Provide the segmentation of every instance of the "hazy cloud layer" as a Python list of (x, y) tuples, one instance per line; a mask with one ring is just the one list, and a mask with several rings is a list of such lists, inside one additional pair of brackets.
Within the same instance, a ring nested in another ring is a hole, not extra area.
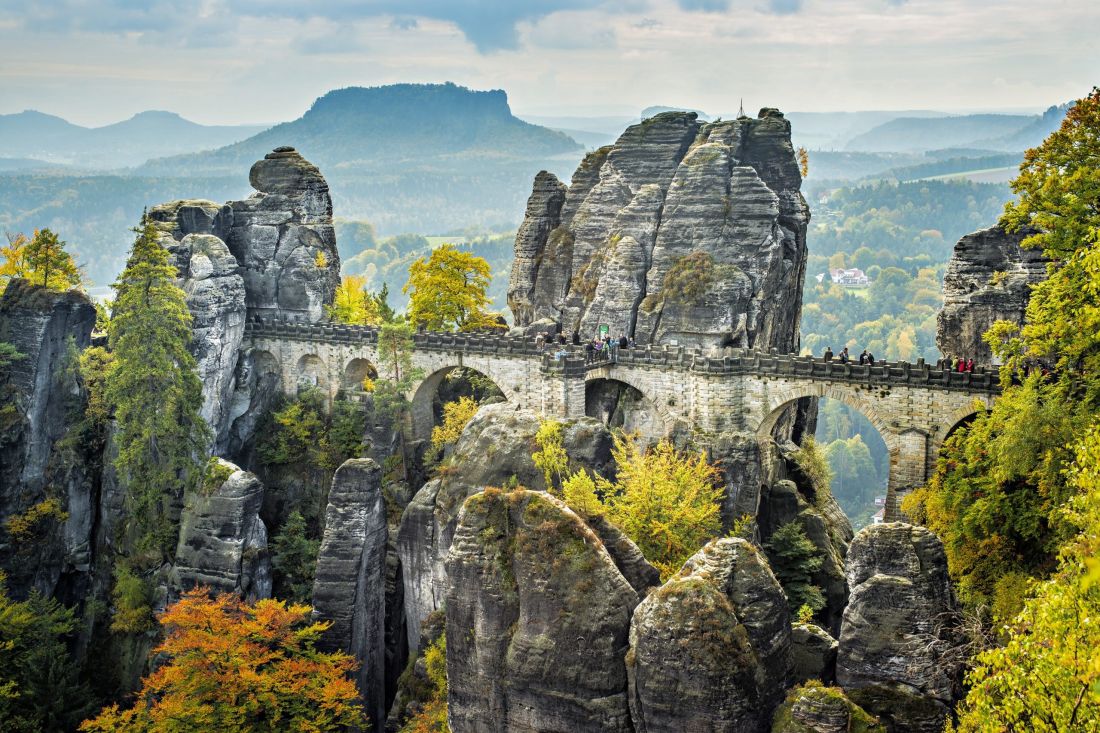
[(1018, 108), (1042, 106), (1082, 95), (1095, 83), (1100, 57), (1093, 35), (1100, 24), (1100, 4), (1087, 0), (1035, 3), (1031, 0), (371, 0), (331, 0), (318, 4), (299, 0), (0, 0), (0, 113), (36, 108), (87, 123), (105, 123), (147, 108), (168, 108), (203, 122), (264, 122), (295, 118), (319, 95), (339, 86), (450, 80), (476, 88), (504, 88), (517, 111), (535, 114), (632, 114), (651, 104), (680, 104), (723, 115), (735, 111), (742, 96), (748, 109), (775, 105), (789, 110)]

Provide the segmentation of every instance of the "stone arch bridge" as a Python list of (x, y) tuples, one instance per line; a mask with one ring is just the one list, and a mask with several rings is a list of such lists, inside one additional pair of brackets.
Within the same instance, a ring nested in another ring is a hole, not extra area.
[[(535, 348), (533, 340), (492, 334), (417, 333), (414, 338), (413, 362), (424, 374), (410, 394), (413, 434), (426, 438), (432, 427), (432, 399), (445, 374), (457, 367), (471, 368), (493, 380), (508, 401), (548, 417), (580, 417), (586, 415), (586, 384), (608, 379), (634, 387), (643, 397), (643, 408), (654, 423), (668, 428), (682, 420), (707, 435), (730, 431), (756, 433), (761, 439), (769, 437), (779, 418), (800, 398), (829, 396), (858, 410), (878, 429), (889, 451), (890, 462), (886, 517), (897, 517), (900, 497), (929, 478), (940, 448), (950, 432), (968, 417), (991, 406), (1001, 390), (993, 372), (955, 373), (904, 362), (869, 365), (826, 363), (821, 359), (732, 348), (707, 351), (668, 346), (619, 350), (613, 359), (588, 363), (576, 347), (562, 360)], [(332, 398), (341, 390), (355, 392), (379, 365), (376, 328), (253, 317), (246, 326), (245, 342), (256, 370), (277, 373), (284, 391), (292, 394), (304, 382), (317, 385)]]

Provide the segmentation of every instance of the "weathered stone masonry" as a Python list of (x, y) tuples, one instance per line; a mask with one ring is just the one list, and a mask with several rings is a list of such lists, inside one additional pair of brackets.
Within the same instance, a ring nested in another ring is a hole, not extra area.
[[(589, 365), (576, 350), (562, 360), (536, 349), (532, 340), (499, 335), (422, 333), (415, 336), (414, 365), (423, 370), (424, 378), (411, 392), (413, 433), (426, 438), (432, 426), (432, 397), (441, 379), (454, 367), (471, 368), (494, 380), (510, 403), (548, 417), (584, 417), (586, 383), (599, 379), (614, 380), (638, 389), (666, 429), (681, 421), (708, 435), (729, 431), (754, 432), (762, 439), (768, 438), (782, 413), (801, 397), (830, 397), (861, 411), (881, 433), (890, 455), (887, 519), (897, 517), (899, 497), (929, 478), (938, 452), (950, 431), (968, 416), (991, 406), (1001, 390), (995, 373), (956, 373), (935, 369), (924, 363), (880, 362), (872, 366), (823, 361), (809, 356), (786, 355), (733, 348), (707, 350), (668, 346), (618, 351), (614, 360)], [(315, 384), (333, 398), (340, 389), (354, 391), (378, 363), (376, 330), (371, 328), (253, 318), (244, 333), (255, 369), (277, 373), (285, 391), (294, 392), (303, 381)]]

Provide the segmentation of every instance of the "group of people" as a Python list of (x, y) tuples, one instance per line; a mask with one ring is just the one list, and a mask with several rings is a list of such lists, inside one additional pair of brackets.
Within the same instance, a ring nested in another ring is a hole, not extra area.
[[(618, 339), (614, 339), (608, 334), (602, 337), (596, 336), (589, 340), (583, 342), (585, 354), (588, 361), (605, 358), (605, 355), (611, 355), (615, 349), (635, 348), (636, 344), (634, 338), (621, 333)], [(535, 338), (535, 348), (540, 351), (557, 346), (554, 355), (557, 360), (568, 355), (568, 345), (581, 346), (582, 340), (578, 330), (573, 330), (572, 339), (568, 339), (562, 330), (553, 335), (547, 331), (538, 332)]]
[(973, 358), (965, 359), (954, 355), (949, 358), (941, 359), (939, 365), (941, 369), (962, 373), (972, 373), (974, 370), (974, 362)]
[[(864, 349), (858, 358), (858, 364), (863, 365), (871, 365), (875, 363), (875, 356), (865, 349)], [(851, 358), (848, 347), (844, 347), (839, 354), (835, 356), (838, 362), (845, 364), (851, 363)], [(830, 362), (834, 360), (834, 354), (830, 347), (827, 347), (823, 356), (825, 362)]]

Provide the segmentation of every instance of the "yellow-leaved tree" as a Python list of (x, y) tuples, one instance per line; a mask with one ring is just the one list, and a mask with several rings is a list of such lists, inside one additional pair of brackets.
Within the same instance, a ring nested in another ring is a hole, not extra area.
[(333, 304), (326, 307), (327, 316), (334, 321), (352, 325), (379, 325), (382, 321), (382, 317), (377, 299), (367, 289), (367, 278), (357, 275), (348, 275), (343, 277), (335, 292)]
[(1061, 511), (1063, 519), (1078, 532), (1060, 551), (1057, 571), (1046, 581), (1035, 584), (1018, 617), (1004, 627), (1004, 645), (979, 654), (975, 668), (969, 675), (970, 692), (959, 708), (958, 732), (969, 733), (1011, 731), (1035, 731), (1039, 733), (1100, 731), (1100, 625), (1100, 433), (1094, 427), (1078, 449), (1076, 459), (1068, 472), (1071, 483), (1079, 492)]
[(478, 402), (469, 397), (463, 396), (456, 400), (443, 404), (443, 421), (441, 425), (433, 427), (431, 438), (432, 447), (437, 453), (442, 451), (446, 446), (455, 443), (468, 423), (476, 413), (479, 408)]
[(66, 249), (66, 243), (49, 229), (35, 230), (31, 240), (21, 234), (8, 236), (8, 245), (0, 248), (0, 293), (13, 278), (24, 278), (34, 285), (60, 291), (81, 287), (82, 281), (80, 270)]
[(168, 634), (152, 655), (163, 662), (145, 679), (133, 707), (122, 711), (116, 704), (106, 708), (95, 718), (82, 723), (81, 731), (99, 733), (168, 733), (178, 731), (341, 731), (365, 723), (358, 692), (350, 673), (357, 667), (353, 658), (343, 652), (323, 653), (315, 645), (328, 624), (310, 622), (311, 607), (266, 598), (251, 606), (230, 593), (211, 598), (204, 588), (189, 591), (160, 618)]
[(723, 491), (718, 481), (718, 473), (702, 452), (679, 451), (666, 439), (647, 450), (630, 434), (615, 434), (612, 453), (617, 465), (616, 481), (612, 482), (581, 470), (564, 477), (559, 488), (550, 481), (563, 473), (562, 432), (560, 429), (541, 429), (535, 438), (550, 491), (559, 493), (569, 506), (582, 515), (603, 514), (634, 541), (647, 559), (660, 570), (663, 580), (672, 576), (690, 556), (720, 532), (719, 504)]
[(432, 250), (428, 258), (421, 257), (410, 266), (409, 279), (402, 291), (410, 296), (408, 318), (413, 325), (430, 330), (443, 331), (455, 330), (466, 331), (488, 328), (503, 328), (495, 316), (484, 309), (490, 304), (486, 291), (491, 280), (491, 268), (486, 260), (471, 253), (460, 250), (452, 244), (444, 244)]

